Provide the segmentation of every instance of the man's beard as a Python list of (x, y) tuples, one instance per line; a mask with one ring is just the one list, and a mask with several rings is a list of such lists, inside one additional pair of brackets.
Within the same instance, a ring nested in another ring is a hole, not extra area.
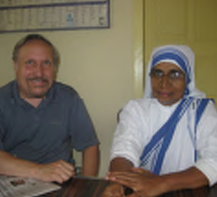
[[(40, 86), (36, 88), (43, 88), (43, 89), (45, 88), (45, 90), (45, 91), (38, 93), (33, 91), (32, 92), (30, 88), (29, 98), (44, 98), (46, 95), (49, 89), (49, 81), (46, 79), (42, 77), (34, 77), (36, 78), (31, 78), (27, 80), (30, 81), (34, 81), (32, 82), (37, 81), (35, 82), (39, 81), (44, 83), (43, 87), (40, 87)], [(47, 86), (46, 89), (45, 87), (46, 86)]]

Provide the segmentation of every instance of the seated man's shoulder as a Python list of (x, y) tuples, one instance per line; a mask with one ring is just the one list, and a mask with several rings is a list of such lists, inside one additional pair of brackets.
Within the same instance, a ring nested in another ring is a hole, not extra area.
[(7, 84), (2, 86), (1, 88), (0, 86), (0, 110), (6, 110), (4, 109), (8, 110), (11, 106), (12, 103), (13, 105), (13, 87), (14, 81), (8, 83)]
[(79, 97), (78, 93), (74, 88), (69, 85), (59, 82), (55, 82), (54, 85), (56, 90), (59, 95), (59, 96), (63, 96), (65, 98)]
[(12, 81), (0, 87), (0, 99), (6, 97), (7, 97), (11, 95), (11, 93), (13, 87), (14, 81)]

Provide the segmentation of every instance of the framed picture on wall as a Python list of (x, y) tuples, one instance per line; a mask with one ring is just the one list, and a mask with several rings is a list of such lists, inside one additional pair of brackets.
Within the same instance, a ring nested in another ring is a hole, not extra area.
[(95, 29), (110, 28), (110, 4), (109, 0), (19, 0), (13, 1), (5, 0), (1, 0), (0, 7), (0, 33), (13, 32), (36, 31), (44, 31), (67, 30), (90, 29)]

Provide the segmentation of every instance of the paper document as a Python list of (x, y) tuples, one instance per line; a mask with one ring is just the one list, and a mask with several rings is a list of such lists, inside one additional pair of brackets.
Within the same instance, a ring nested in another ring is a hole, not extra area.
[(60, 189), (61, 187), (57, 185), (58, 184), (44, 182), (33, 179), (18, 177), (6, 176), (0, 175), (0, 197), (31, 197), (46, 193)]

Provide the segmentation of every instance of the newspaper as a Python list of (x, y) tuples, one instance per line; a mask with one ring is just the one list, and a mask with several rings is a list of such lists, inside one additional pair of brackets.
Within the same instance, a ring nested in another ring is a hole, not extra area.
[(0, 197), (31, 197), (36, 196), (53, 191), (60, 189), (61, 187), (56, 184), (52, 183), (44, 182), (38, 180), (26, 178), (17, 177), (7, 176), (0, 175)]

